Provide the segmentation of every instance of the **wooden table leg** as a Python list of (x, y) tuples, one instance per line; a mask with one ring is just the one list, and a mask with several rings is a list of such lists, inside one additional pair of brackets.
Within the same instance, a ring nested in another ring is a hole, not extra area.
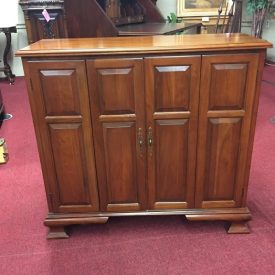
[(6, 38), (6, 46), (4, 52), (3, 58), (4, 66), (4, 74), (5, 74), (7, 78), (11, 85), (12, 84), (13, 84), (15, 79), (15, 75), (13, 74), (9, 64), (8, 63), (7, 58), (10, 51), (11, 45), (11, 33), (8, 29), (4, 31)]
[(201, 34), (202, 25), (198, 25), (196, 28), (196, 34)]

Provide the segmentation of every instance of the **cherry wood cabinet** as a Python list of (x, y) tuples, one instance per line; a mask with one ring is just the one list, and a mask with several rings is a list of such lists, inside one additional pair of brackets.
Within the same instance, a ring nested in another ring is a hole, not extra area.
[(231, 222), (229, 233), (249, 233), (246, 223), (251, 217), (246, 201), (251, 157), (261, 78), (266, 48), (271, 47), (270, 43), (243, 34), (221, 35), (201, 35), (131, 38), (113, 38), (46, 40), (38, 42), (19, 51), (17, 55), (22, 56), (42, 167), (49, 209), (45, 224), (50, 227), (49, 238), (61, 238), (68, 237), (63, 228), (69, 224), (102, 223), (107, 222), (108, 218), (123, 215), (185, 215), (188, 220), (222, 220)]

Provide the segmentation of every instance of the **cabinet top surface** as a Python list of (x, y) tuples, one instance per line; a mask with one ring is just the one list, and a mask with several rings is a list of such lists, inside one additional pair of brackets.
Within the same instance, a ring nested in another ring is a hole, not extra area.
[(126, 54), (159, 53), (191, 52), (208, 51), (243, 50), (241, 49), (263, 49), (272, 47), (272, 44), (265, 40), (258, 39), (245, 34), (193, 34), (191, 35), (147, 36), (141, 37), (122, 37), (100, 38), (85, 38), (63, 39), (53, 39), (41, 40), (22, 49), (15, 54), (18, 56), (26, 56), (32, 57), (37, 56), (41, 57), (54, 56), (69, 56), (111, 54)]

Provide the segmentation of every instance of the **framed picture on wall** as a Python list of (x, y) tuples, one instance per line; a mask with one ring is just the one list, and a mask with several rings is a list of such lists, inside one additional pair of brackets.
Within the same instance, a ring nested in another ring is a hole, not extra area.
[(177, 15), (178, 17), (195, 16), (217, 16), (218, 14), (218, 10), (221, 4), (223, 7), (223, 12), (225, 11), (228, 0), (177, 0)]

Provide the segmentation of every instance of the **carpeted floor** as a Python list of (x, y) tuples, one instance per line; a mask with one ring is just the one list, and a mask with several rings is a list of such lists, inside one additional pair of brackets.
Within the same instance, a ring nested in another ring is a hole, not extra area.
[(13, 114), (13, 119), (5, 122), (0, 130), (0, 136), (6, 138), (11, 158), (7, 164), (0, 167), (0, 275), (24, 275), (53, 274), (76, 275), (101, 274), (105, 275), (138, 274), (242, 274), (275, 274), (275, 125), (270, 123), (270, 118), (275, 115), (275, 87), (271, 82), (275, 83), (275, 67), (265, 67), (256, 133), (248, 197), (248, 204), (254, 219), (250, 222), (251, 234), (245, 235), (226, 235), (223, 222), (186, 222), (181, 216), (163, 217), (135, 217), (113, 218), (105, 225), (70, 226), (71, 238), (66, 240), (45, 240), (47, 228), (43, 226), (43, 220), (47, 212), (45, 195), (32, 122), (23, 78), (17, 78), (14, 87), (0, 81), (0, 87), (2, 91), (7, 111)]

